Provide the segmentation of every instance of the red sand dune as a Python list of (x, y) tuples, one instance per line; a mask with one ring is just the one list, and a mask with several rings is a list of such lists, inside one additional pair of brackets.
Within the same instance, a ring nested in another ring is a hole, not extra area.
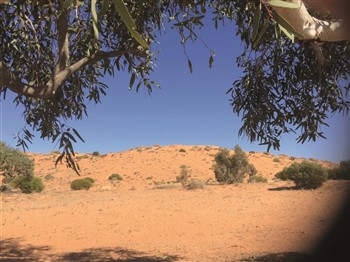
[[(312, 252), (314, 246), (321, 239), (340, 209), (344, 199), (350, 190), (350, 181), (328, 181), (318, 190), (290, 190), (292, 183), (273, 180), (275, 174), (298, 159), (284, 155), (276, 156), (260, 153), (247, 153), (250, 161), (257, 169), (259, 174), (267, 178), (269, 182), (264, 184), (216, 185), (212, 165), (219, 147), (211, 146), (178, 146), (164, 146), (142, 147), (122, 152), (96, 156), (88, 154), (77, 154), (77, 158), (82, 171), (82, 177), (92, 177), (97, 181), (89, 191), (74, 191), (70, 189), (70, 182), (78, 177), (73, 171), (60, 164), (55, 168), (54, 162), (58, 154), (29, 154), (35, 160), (35, 173), (42, 178), (46, 185), (44, 192), (29, 195), (18, 193), (2, 193), (1, 220), (1, 253), (3, 261), (184, 261), (284, 261), (288, 259), (296, 262), (307, 253)], [(180, 165), (186, 165), (190, 167), (192, 178), (213, 182), (202, 190), (188, 190), (174, 182), (180, 173)], [(122, 175), (123, 181), (113, 183), (107, 178), (114, 173)], [(314, 160), (327, 167), (335, 166), (331, 163)]]

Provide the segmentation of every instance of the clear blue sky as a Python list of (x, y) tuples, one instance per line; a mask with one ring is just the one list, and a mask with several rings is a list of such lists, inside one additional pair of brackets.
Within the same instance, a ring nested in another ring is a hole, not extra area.
[[(102, 98), (102, 104), (95, 105), (91, 102), (88, 106), (89, 117), (77, 122), (68, 122), (71, 126), (77, 129), (86, 141), (75, 144), (75, 150), (82, 153), (97, 151), (101, 153), (116, 152), (140, 146), (181, 144), (190, 145), (214, 145), (231, 148), (237, 143), (246, 151), (265, 151), (266, 147), (260, 146), (256, 143), (252, 144), (244, 137), (238, 137), (238, 131), (241, 125), (240, 118), (233, 114), (229, 102), (230, 96), (225, 93), (231, 86), (232, 82), (240, 76), (240, 72), (235, 63), (236, 56), (241, 52), (243, 47), (240, 42), (235, 36), (235, 30), (232, 26), (216, 31), (210, 23), (199, 34), (212, 49), (216, 50), (217, 55), (212, 69), (208, 68), (209, 51), (198, 41), (195, 46), (189, 45), (187, 49), (193, 64), (193, 75), (188, 71), (187, 60), (179, 43), (179, 36), (174, 31), (170, 30), (160, 38), (160, 53), (155, 71), (152, 76), (154, 80), (161, 84), (161, 89), (153, 91), (150, 97), (144, 88), (138, 94), (134, 91), (128, 91), (128, 85), (129, 79), (126, 73), (117, 73), (114, 78), (107, 77), (103, 80), (110, 86), (107, 96)], [(286, 154), (298, 157), (312, 157), (337, 162), (350, 158), (350, 116), (333, 115), (329, 121), (330, 128), (324, 127), (323, 130), (327, 138), (303, 144), (296, 144), (297, 135), (286, 135), (282, 137), (281, 147), (280, 151), (272, 151), (273, 154)], [(7, 100), (0, 102), (0, 139), (12, 146), (16, 146), (16, 141), (12, 138), (23, 126), (24, 122), (21, 116), (21, 108), (16, 108), (12, 102), (13, 96), (8, 92)], [(28, 151), (45, 153), (58, 149), (48, 141), (40, 140), (39, 133)]]

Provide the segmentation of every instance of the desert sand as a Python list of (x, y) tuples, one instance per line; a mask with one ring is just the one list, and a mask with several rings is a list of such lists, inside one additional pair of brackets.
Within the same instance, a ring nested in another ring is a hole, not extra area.
[[(41, 193), (25, 194), (14, 192), (1, 193), (1, 261), (220, 261), (298, 261), (308, 256), (332, 225), (350, 191), (350, 181), (327, 181), (321, 188), (314, 190), (294, 190), (292, 182), (275, 180), (274, 175), (294, 161), (303, 161), (294, 157), (251, 152), (247, 153), (250, 161), (256, 168), (259, 174), (267, 178), (269, 183), (246, 183), (230, 185), (217, 185), (213, 170), (214, 156), (220, 148), (213, 146), (177, 146), (163, 146), (141, 147), (126, 151), (96, 156), (89, 154), (77, 154), (77, 159), (82, 171), (82, 177), (93, 177), (96, 181), (90, 190), (75, 191), (70, 188), (70, 182), (78, 177), (73, 171), (60, 164), (55, 168), (56, 154), (28, 154), (35, 160), (35, 175), (42, 178), (47, 187)], [(190, 190), (183, 188), (180, 183), (175, 183), (181, 165), (187, 165), (191, 171), (191, 177), (204, 181), (208, 184), (204, 189)], [(120, 174), (124, 180), (117, 182), (112, 182), (107, 178), (114, 173)], [(333, 163), (311, 159), (327, 167), (333, 167)]]

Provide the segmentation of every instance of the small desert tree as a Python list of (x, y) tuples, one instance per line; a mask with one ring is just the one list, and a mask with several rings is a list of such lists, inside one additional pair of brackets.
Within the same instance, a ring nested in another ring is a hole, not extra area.
[(300, 163), (293, 163), (288, 167), (277, 173), (274, 177), (284, 180), (290, 180), (294, 182), (297, 188), (310, 189), (315, 189), (321, 187), (323, 183), (327, 180), (328, 176), (327, 170), (318, 164), (308, 161), (304, 161)]
[(218, 182), (223, 183), (229, 183), (227, 184), (233, 183), (242, 182), (245, 176), (247, 175), (251, 176), (256, 174), (257, 172), (254, 166), (250, 164), (246, 155), (244, 151), (237, 145), (236, 145), (234, 149), (235, 152), (234, 155), (230, 156), (230, 151), (227, 149), (221, 149), (215, 156), (215, 161), (214, 170), (215, 176)]

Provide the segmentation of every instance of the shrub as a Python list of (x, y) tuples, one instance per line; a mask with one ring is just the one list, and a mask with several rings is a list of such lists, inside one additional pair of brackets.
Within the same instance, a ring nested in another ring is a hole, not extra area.
[(244, 151), (237, 145), (236, 145), (234, 149), (235, 150), (235, 154), (231, 156), (229, 150), (225, 149), (220, 149), (218, 153), (215, 156), (215, 161), (214, 170), (215, 176), (218, 182), (223, 183), (228, 183), (228, 184), (232, 183), (243, 182), (243, 178), (247, 175), (252, 176), (256, 174), (257, 172), (256, 168), (251, 164), (250, 164), (246, 155)]
[(186, 150), (182, 148), (179, 150), (179, 152), (184, 153), (186, 153)]
[(203, 189), (205, 187), (205, 183), (203, 181), (196, 179), (192, 179), (185, 187), (185, 188), (190, 190)]
[(180, 175), (176, 177), (176, 181), (179, 182), (184, 185), (185, 184), (186, 184), (188, 180), (191, 176), (191, 170), (189, 169), (190, 167), (185, 165), (181, 165), (180, 167), (181, 171), (180, 170)]
[(335, 168), (328, 170), (329, 178), (330, 179), (337, 179), (350, 180), (350, 160), (346, 160), (348, 161), (341, 161), (339, 166)]
[(100, 156), (100, 153), (97, 151), (95, 151), (91, 154), (94, 156)]
[(249, 176), (248, 183), (267, 183), (267, 179), (259, 175), (254, 175), (250, 177)]
[(27, 194), (35, 192), (41, 192), (44, 188), (45, 187), (40, 177), (29, 177), (31, 178), (26, 177), (22, 177), (21, 179), (17, 180), (16, 184), (16, 188), (19, 188), (23, 193), (27, 193)]
[(48, 174), (46, 175), (45, 175), (44, 179), (47, 180), (51, 180), (55, 178), (52, 174)]
[(90, 189), (90, 188), (92, 185), (93, 184), (90, 180), (85, 178), (80, 178), (82, 179), (77, 179), (72, 181), (71, 184), (71, 188), (74, 190), (80, 190), (84, 189), (86, 190)]
[(115, 173), (111, 175), (110, 175), (108, 179), (112, 181), (116, 180), (120, 181), (124, 179), (123, 178), (121, 175)]
[(274, 158), (273, 161), (273, 162), (278, 163), (282, 161), (278, 158)]
[(298, 163), (293, 163), (288, 167), (277, 173), (274, 177), (284, 180), (291, 180), (295, 183), (297, 188), (311, 189), (315, 189), (320, 187), (327, 179), (328, 175), (327, 170), (318, 164), (303, 160), (305, 161)]
[(33, 177), (34, 173), (34, 162), (25, 154), (16, 149), (11, 148), (1, 141), (0, 142), (0, 171), (5, 177), (7, 181), (11, 181), (13, 177), (14, 178), (18, 176), (24, 177), (29, 179), (29, 178)]

